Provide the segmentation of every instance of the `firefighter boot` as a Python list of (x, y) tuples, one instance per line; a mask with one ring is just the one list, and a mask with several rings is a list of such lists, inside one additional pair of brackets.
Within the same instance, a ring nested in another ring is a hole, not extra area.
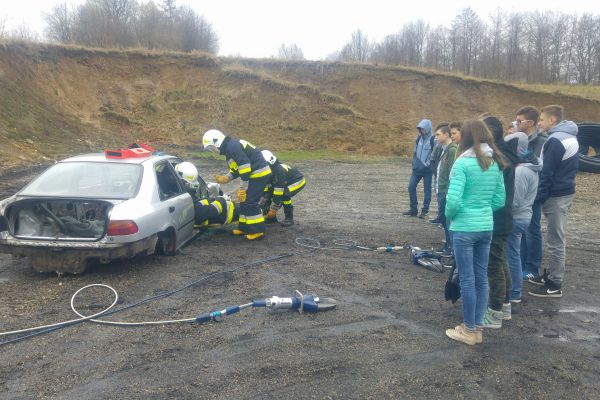
[(293, 207), (292, 205), (286, 206), (284, 204), (284, 212), (285, 218), (283, 222), (281, 224), (282, 226), (287, 227), (294, 225), (293, 216)]

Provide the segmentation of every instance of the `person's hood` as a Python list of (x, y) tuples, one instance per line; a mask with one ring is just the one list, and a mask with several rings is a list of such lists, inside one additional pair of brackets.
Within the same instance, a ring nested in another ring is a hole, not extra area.
[(517, 164), (520, 160), (519, 153), (518, 155), (519, 142), (521, 139), (521, 134), (524, 139), (526, 144), (527, 142), (528, 144), (526, 134), (519, 132), (511, 135), (507, 135), (507, 137), (496, 142), (497, 147), (505, 158), (509, 160), (512, 165)]
[(427, 119), (422, 119), (417, 126), (417, 128), (423, 129), (426, 133), (426, 136), (431, 136), (432, 134), (432, 124), (431, 120)]
[[(492, 148), (486, 143), (482, 143), (481, 142), (480, 147), (484, 156), (489, 157), (493, 157), (494, 152)], [(472, 147), (462, 153), (459, 157), (472, 157), (472, 158), (476, 157), (476, 155)]]
[(578, 132), (578, 128), (576, 124), (574, 122), (566, 120), (563, 120), (553, 127), (548, 131), (548, 135), (552, 135), (550, 134), (557, 132), (561, 132), (569, 134), (575, 136), (577, 136)]
[(519, 165), (523, 167), (525, 167), (537, 173), (539, 173), (542, 169), (542, 164), (537, 163), (537, 158), (534, 156), (532, 156), (536, 159), (535, 161), (536, 163), (535, 164), (530, 162), (523, 162), (520, 164)]

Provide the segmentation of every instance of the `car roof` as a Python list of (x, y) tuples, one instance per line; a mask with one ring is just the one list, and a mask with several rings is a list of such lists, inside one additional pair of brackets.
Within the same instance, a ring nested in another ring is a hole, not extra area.
[(90, 153), (72, 157), (59, 161), (60, 163), (67, 162), (103, 162), (118, 163), (137, 164), (141, 164), (147, 161), (152, 160), (158, 160), (178, 158), (170, 155), (153, 155), (146, 157), (115, 158), (107, 158), (104, 153)]

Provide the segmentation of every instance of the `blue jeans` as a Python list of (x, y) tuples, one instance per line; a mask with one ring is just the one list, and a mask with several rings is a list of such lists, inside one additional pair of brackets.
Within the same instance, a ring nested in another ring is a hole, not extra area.
[(432, 173), (421, 174), (413, 171), (411, 175), (408, 188), (410, 201), (410, 210), (418, 210), (418, 202), (416, 190), (417, 186), (421, 179), (423, 179), (424, 189), (424, 198), (422, 210), (425, 213), (429, 211), (429, 206), (431, 201), (432, 189)]
[(483, 319), (488, 305), (489, 287), (487, 270), (488, 266), (490, 248), (492, 237), (492, 231), (476, 232), (464, 232), (452, 231), (452, 240), (454, 251), (454, 255), (460, 279), (461, 293), (463, 308), (463, 317), (465, 326), (471, 330), (475, 330), (477, 326), (483, 326)]
[(521, 259), (523, 274), (533, 273), (536, 276), (540, 274), (540, 269), (542, 258), (542, 250), (541, 217), (541, 204), (535, 202), (532, 207), (532, 212), (533, 212), (530, 224), (523, 236), (525, 240), (521, 240), (521, 251), (520, 255)]
[(530, 220), (524, 219), (515, 219), (513, 222), (513, 227), (512, 231), (507, 238), (507, 256), (512, 282), (512, 289), (509, 298), (512, 300), (516, 300), (521, 298), (523, 276), (523, 272), (521, 253), (521, 243), (523, 234), (525, 233), (530, 223)]

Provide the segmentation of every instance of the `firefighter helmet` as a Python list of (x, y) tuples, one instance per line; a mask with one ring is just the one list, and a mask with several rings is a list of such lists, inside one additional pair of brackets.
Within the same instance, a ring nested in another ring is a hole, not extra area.
[(274, 165), (277, 160), (276, 156), (270, 151), (266, 150), (262, 150), (261, 153), (266, 162), (271, 165)]
[(218, 150), (223, 142), (225, 136), (220, 130), (211, 129), (204, 133), (203, 138), (203, 146), (205, 150), (216, 151)]
[(184, 180), (191, 185), (197, 183), (198, 173), (197, 168), (190, 162), (182, 162), (177, 164), (175, 168), (176, 170), (182, 178)]

